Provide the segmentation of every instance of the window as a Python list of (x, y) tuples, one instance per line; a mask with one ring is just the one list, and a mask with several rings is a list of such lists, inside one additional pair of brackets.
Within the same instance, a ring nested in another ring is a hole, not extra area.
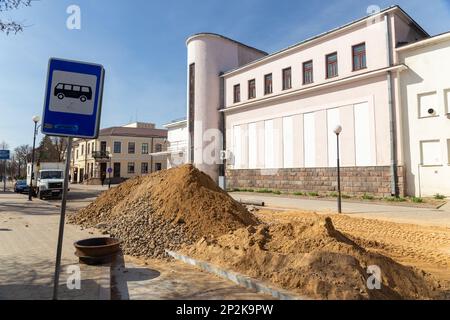
[(78, 149), (76, 149), (76, 158), (77, 160), (79, 156), (78, 152)]
[(313, 83), (313, 62), (311, 59), (310, 61), (304, 62), (303, 65), (303, 83), (304, 85)]
[(439, 140), (431, 140), (429, 141), (422, 141), (420, 142), (421, 154), (421, 164), (424, 166), (433, 166), (442, 165), (441, 153), (440, 142)]
[(290, 67), (282, 70), (282, 86), (283, 90), (291, 89), (292, 88), (291, 73), (291, 67)]
[(155, 152), (162, 152), (162, 144), (158, 143), (155, 145)]
[(338, 63), (337, 54), (336, 52), (326, 56), (326, 77), (328, 78), (332, 78), (338, 76)]
[(252, 99), (256, 97), (256, 84), (255, 79), (253, 79), (248, 81), (248, 99)]
[(56, 89), (63, 89), (64, 87), (64, 85), (62, 84), (58, 84), (56, 87)]
[(353, 63), (353, 71), (361, 70), (366, 68), (366, 48), (365, 43), (361, 43), (363, 44), (359, 44), (352, 47)]
[(91, 154), (90, 153), (91, 145), (89, 142), (87, 145), (87, 155)]
[(430, 92), (432, 93), (427, 93), (418, 95), (419, 111), (419, 118), (424, 118), (437, 116), (437, 93), (435, 92)]
[(71, 90), (72, 88), (72, 86), (67, 84), (65, 84), (64, 87), (65, 90)]
[(121, 164), (119, 163), (114, 163), (113, 168), (113, 174), (114, 178), (120, 178), (121, 174)]
[(268, 74), (264, 76), (264, 93), (265, 95), (270, 94), (273, 92), (272, 79), (272, 74)]
[(117, 141), (114, 141), (114, 153), (121, 153), (121, 142)]
[(73, 91), (80, 91), (81, 87), (79, 86), (75, 86), (74, 84), (73, 89)]
[(148, 164), (147, 162), (143, 162), (142, 164), (141, 162), (141, 174), (147, 174), (148, 172)]
[(135, 166), (134, 162), (128, 162), (128, 174), (134, 174), (135, 172)]
[(81, 91), (86, 93), (89, 92), (90, 92), (90, 88), (88, 87), (83, 87), (82, 86)]
[(155, 163), (155, 171), (161, 171), (162, 169), (162, 164), (160, 163)]
[(106, 152), (107, 142), (105, 141), (101, 141), (100, 144), (100, 150), (103, 154), (104, 153)]
[(128, 142), (128, 153), (130, 154), (134, 154), (135, 152), (135, 142)]
[(85, 155), (84, 154), (84, 145), (85, 144), (81, 145), (81, 156)]
[(142, 143), (142, 150), (141, 148), (142, 154), (147, 154), (149, 153), (148, 144), (149, 143)]
[(236, 103), (240, 102), (240, 85), (238, 84), (236, 85), (234, 85), (234, 103)]

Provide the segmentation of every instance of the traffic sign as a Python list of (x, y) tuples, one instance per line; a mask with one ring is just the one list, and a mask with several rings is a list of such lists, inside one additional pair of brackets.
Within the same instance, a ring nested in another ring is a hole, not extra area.
[(9, 160), (10, 158), (10, 150), (0, 150), (0, 160)]
[(110, 166), (107, 170), (108, 173), (112, 173), (113, 170)]
[(104, 70), (103, 65), (52, 58), (49, 61), (42, 125), (42, 133), (48, 135), (72, 137), (85, 138), (97, 138), (99, 129), (104, 79)]

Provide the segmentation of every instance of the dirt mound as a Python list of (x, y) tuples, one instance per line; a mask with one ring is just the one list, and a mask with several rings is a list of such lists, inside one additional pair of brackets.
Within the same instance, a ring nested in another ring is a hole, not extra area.
[(123, 248), (125, 253), (150, 257), (162, 257), (165, 249), (175, 250), (183, 243), (193, 243), (203, 236), (220, 236), (232, 230), (251, 225), (257, 225), (257, 219), (219, 187), (215, 183), (211, 178), (191, 165), (185, 165), (181, 167), (161, 171), (144, 177), (137, 177), (129, 180), (116, 187), (103, 193), (92, 203), (88, 206), (69, 218), (69, 222), (78, 224), (88, 227), (98, 227), (123, 241)]
[[(257, 278), (272, 282), (281, 287), (309, 297), (321, 299), (430, 299), (436, 297), (436, 284), (429, 276), (418, 270), (404, 266), (385, 256), (368, 252), (333, 227), (332, 219), (314, 215), (314, 218), (303, 222), (263, 224), (240, 229), (220, 237), (200, 239), (195, 245), (183, 247), (182, 251), (187, 255)], [(373, 276), (368, 273), (368, 266), (377, 266), (381, 272), (382, 289), (369, 289), (367, 283), (372, 283)]]

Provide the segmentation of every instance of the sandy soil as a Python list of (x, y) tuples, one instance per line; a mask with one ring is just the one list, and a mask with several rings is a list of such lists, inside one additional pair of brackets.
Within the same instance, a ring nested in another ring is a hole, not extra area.
[[(441, 284), (450, 292), (450, 228), (441, 227), (421, 226), (410, 224), (404, 224), (378, 220), (350, 217), (346, 215), (330, 214), (335, 227), (358, 244), (370, 251), (379, 253), (389, 257), (402, 264), (415, 267), (430, 273), (435, 277), (441, 280)], [(280, 222), (307, 221), (311, 216), (311, 212), (297, 211), (275, 211), (261, 210), (256, 215), (263, 221), (269, 223)]]

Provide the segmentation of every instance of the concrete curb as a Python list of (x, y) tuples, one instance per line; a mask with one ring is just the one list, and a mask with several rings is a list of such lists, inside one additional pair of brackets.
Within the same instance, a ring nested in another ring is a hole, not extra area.
[(267, 294), (281, 300), (310, 300), (312, 299), (302, 296), (298, 296), (287, 291), (270, 286), (263, 282), (235, 272), (229, 271), (203, 261), (197, 260), (193, 258), (189, 257), (173, 251), (165, 250), (167, 254), (176, 259), (188, 264), (198, 267), (203, 270), (221, 277), (240, 285), (250, 289), (256, 290), (256, 292)]

